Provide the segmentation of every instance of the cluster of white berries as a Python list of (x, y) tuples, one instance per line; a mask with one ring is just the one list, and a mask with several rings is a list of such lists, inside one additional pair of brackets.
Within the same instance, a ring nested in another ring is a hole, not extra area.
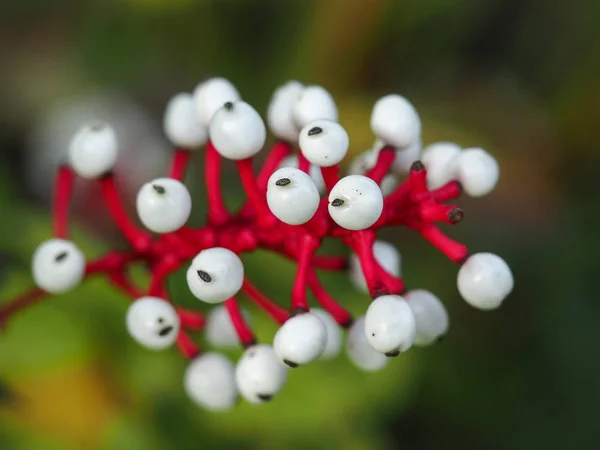
[[(359, 155), (352, 164), (348, 175), (340, 179), (328, 192), (328, 214), (340, 227), (350, 230), (364, 230), (376, 223), (383, 211), (384, 197), (398, 187), (398, 177), (407, 173), (412, 162), (420, 158), (427, 169), (427, 182), (430, 188), (439, 187), (452, 180), (459, 180), (469, 196), (481, 196), (491, 192), (498, 180), (498, 165), (492, 156), (478, 148), (462, 149), (453, 143), (436, 143), (422, 149), (420, 118), (411, 103), (399, 95), (387, 95), (376, 102), (371, 117), (371, 127), (377, 139), (373, 148)], [(294, 315), (279, 328), (271, 345), (257, 344), (248, 346), (235, 366), (222, 354), (205, 352), (189, 363), (184, 384), (189, 396), (200, 405), (211, 410), (224, 410), (233, 406), (239, 394), (250, 403), (262, 403), (274, 397), (286, 382), (289, 368), (335, 357), (343, 347), (343, 331), (330, 314), (320, 308)], [(298, 144), (310, 165), (308, 174), (298, 168), (298, 157), (287, 158), (267, 181), (266, 201), (271, 212), (282, 222), (292, 225), (306, 224), (317, 212), (325, 184), (322, 171), (340, 163), (348, 153), (349, 135), (338, 122), (337, 108), (331, 95), (320, 86), (306, 86), (292, 80), (276, 90), (267, 112), (267, 127), (279, 139)], [(227, 79), (215, 78), (200, 84), (192, 94), (182, 93), (173, 97), (167, 106), (164, 121), (165, 133), (174, 145), (189, 150), (200, 149), (210, 140), (222, 157), (237, 161), (251, 158), (264, 147), (268, 130), (259, 113), (242, 99), (236, 88)], [(364, 315), (355, 319), (347, 331), (346, 352), (353, 364), (367, 371), (379, 370), (388, 363), (390, 357), (406, 351), (414, 345), (428, 346), (445, 335), (449, 325), (448, 315), (441, 301), (432, 292), (414, 289), (403, 295), (385, 295), (375, 298)], [(244, 267), (239, 257), (229, 249), (217, 247), (203, 250), (191, 262), (187, 271), (187, 283), (192, 294), (203, 302), (216, 305), (209, 315), (206, 326), (206, 338), (215, 347), (226, 348), (239, 343), (233, 324), (222, 303), (239, 293), (244, 281)], [(141, 187), (136, 204), (139, 218), (145, 227), (156, 233), (171, 233), (183, 227), (190, 215), (192, 206), (191, 194), (181, 182), (170, 178), (158, 178)], [(496, 309), (513, 288), (512, 274), (504, 261), (494, 254), (478, 253), (470, 256), (461, 266), (457, 281), (459, 292), (468, 303), (480, 309)], [(53, 239), (39, 246), (33, 257), (33, 274), (37, 285), (47, 292), (62, 293), (78, 285), (85, 275), (85, 260), (81, 251), (70, 241)], [(175, 308), (164, 299), (147, 296), (133, 302), (127, 313), (126, 324), (132, 337), (146, 348), (160, 350), (175, 343), (181, 324)], [(100, 178), (113, 169), (118, 155), (117, 137), (112, 127), (104, 122), (83, 126), (73, 139), (70, 149), (71, 165), (77, 174), (88, 179)], [(375, 259), (389, 275), (400, 276), (401, 257), (390, 243), (376, 241), (373, 248)], [(385, 145), (396, 149), (392, 171), (378, 184), (364, 174), (375, 165), (379, 153)], [(353, 254), (350, 259), (350, 278), (359, 290), (368, 290), (359, 259)]]

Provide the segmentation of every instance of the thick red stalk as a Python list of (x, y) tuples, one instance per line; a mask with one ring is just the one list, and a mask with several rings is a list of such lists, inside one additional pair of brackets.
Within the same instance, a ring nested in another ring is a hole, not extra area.
[(183, 356), (187, 359), (192, 359), (198, 356), (201, 352), (200, 347), (192, 340), (190, 336), (185, 333), (184, 331), (180, 331), (177, 338), (177, 345), (179, 349)]
[(198, 312), (192, 311), (185, 309), (180, 308), (176, 308), (176, 310), (182, 326), (190, 330), (195, 331), (201, 331), (204, 327), (206, 321), (204, 315)]
[(222, 195), (220, 177), (221, 179), (221, 157), (213, 145), (211, 141), (207, 142), (205, 154), (205, 179), (208, 201), (208, 223), (214, 225), (220, 225), (224, 223), (229, 219), (230, 215), (225, 205)]
[(9, 319), (15, 314), (42, 300), (50, 294), (39, 288), (35, 287), (21, 294), (6, 304), (0, 307), (0, 330), (4, 327)]
[(310, 270), (310, 266), (314, 253), (320, 244), (319, 240), (308, 234), (306, 234), (300, 243), (298, 259), (298, 264), (295, 281), (293, 286), (290, 309), (292, 313), (300, 310), (307, 311), (309, 310), (306, 293), (308, 282), (308, 277)]
[(319, 281), (317, 275), (311, 270), (308, 275), (308, 284), (310, 289), (317, 301), (336, 321), (340, 326), (347, 326), (352, 323), (352, 315), (331, 297)]
[(320, 255), (314, 255), (312, 261), (311, 266), (315, 268), (331, 271), (338, 271), (343, 270), (348, 268), (348, 259), (345, 257), (328, 256)]
[(245, 320), (235, 297), (233, 297), (225, 301), (225, 306), (240, 342), (245, 347), (251, 345), (257, 341), (252, 331)]
[(440, 203), (458, 198), (462, 193), (462, 188), (461, 184), (457, 181), (452, 181), (439, 188), (432, 191), (431, 192), (433, 200)]
[(69, 209), (75, 181), (75, 174), (69, 165), (61, 165), (58, 169), (55, 181), (53, 204), (53, 234), (55, 238), (69, 239), (69, 234), (68, 223)]
[(301, 148), (298, 152), (298, 169), (308, 174), (310, 170), (310, 163), (303, 154), (301, 150)]
[(448, 257), (452, 261), (456, 263), (462, 263), (468, 255), (468, 251), (467, 247), (451, 239), (444, 234), (434, 225), (428, 224), (417, 228), (421, 235)]
[(258, 223), (263, 224), (268, 224), (274, 217), (267, 205), (265, 194), (259, 188), (254, 173), (252, 163), (252, 158), (236, 161), (241, 181), (249, 201), (255, 211)]
[(284, 141), (278, 141), (272, 148), (267, 157), (257, 177), (257, 184), (260, 190), (265, 191), (270, 177), (279, 167), (284, 159), (289, 156), (291, 152), (291, 148), (290, 144)]
[(289, 318), (289, 313), (259, 291), (252, 283), (245, 279), (242, 288), (242, 292), (248, 296), (258, 307), (262, 309), (276, 321), (277, 323), (282, 324)]
[(176, 149), (173, 154), (171, 164), (169, 171), (169, 177), (177, 180), (182, 181), (185, 176), (185, 173), (189, 163), (191, 155), (191, 151), (184, 149)]
[(371, 230), (365, 230), (354, 233), (348, 243), (353, 249), (359, 259), (365, 280), (372, 298), (389, 293), (388, 289), (382, 281), (381, 276), (380, 267), (374, 256), (373, 247), (375, 240), (375, 233)]
[(331, 191), (340, 179), (339, 174), (340, 170), (339, 165), (335, 165), (330, 167), (321, 167), (321, 171), (325, 184), (327, 191)]
[(374, 166), (368, 171), (367, 170), (366, 176), (370, 178), (379, 185), (388, 172), (395, 159), (395, 149), (389, 146), (385, 146), (379, 151), (377, 160)]

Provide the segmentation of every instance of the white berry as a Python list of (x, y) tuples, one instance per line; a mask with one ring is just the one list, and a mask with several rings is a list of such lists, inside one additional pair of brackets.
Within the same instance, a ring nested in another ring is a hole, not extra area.
[(219, 109), (227, 102), (235, 102), (241, 99), (240, 94), (232, 83), (223, 78), (217, 77), (208, 80), (199, 84), (195, 89), (193, 95), (196, 111), (197, 119), (201, 127), (208, 128), (214, 114)]
[(237, 387), (235, 381), (235, 367), (225, 356), (218, 353), (211, 352), (200, 355), (190, 362), (186, 370), (184, 377), (184, 387), (187, 394), (195, 403), (204, 408), (211, 411), (223, 411), (231, 409), (236, 404), (237, 396)]
[(176, 231), (186, 223), (191, 213), (191, 196), (186, 186), (179, 181), (171, 178), (159, 178), (143, 185), (138, 193), (136, 203), (138, 216), (146, 228), (157, 233), (167, 233)]
[(219, 154), (225, 158), (233, 160), (240, 160), (249, 158), (255, 155), (263, 148), (266, 138), (266, 130), (264, 122), (256, 110), (248, 104), (242, 101), (239, 101), (234, 103), (228, 102), (215, 113), (209, 127), (209, 134), (211, 140)]
[[(207, 317), (206, 322), (205, 330), (204, 330), (207, 341), (213, 346), (219, 348), (230, 348), (238, 346), (240, 342), (236, 331), (231, 320), (231, 318), (227, 310), (224, 306), (220, 305), (219, 306), (212, 308)], [(246, 323), (250, 323), (251, 316), (247, 310), (242, 309), (242, 313)]]
[(458, 158), (461, 153), (461, 147), (456, 144), (449, 142), (439, 142), (428, 145), (423, 151), (421, 160), (427, 171), (427, 184), (429, 189), (436, 189), (457, 178), (458, 165), (457, 167)]
[(134, 301), (128, 309), (126, 317), (126, 322), (129, 333), (137, 342), (148, 349), (159, 350), (169, 347), (175, 342), (180, 328), (180, 320), (175, 310), (171, 304), (165, 300), (159, 298), (147, 296)]
[(428, 291), (419, 289), (411, 291), (404, 296), (414, 315), (416, 324), (416, 328), (415, 345), (424, 346), (434, 343), (446, 334), (449, 326), (449, 319), (448, 314), (443, 304), (438, 297)]
[(329, 195), (329, 203), (328, 207), (329, 213), (333, 220), (341, 227), (351, 230), (362, 230), (368, 228), (378, 220), (383, 210), (383, 196), (380, 188), (373, 180), (367, 177), (359, 175), (350, 175), (343, 178), (334, 186)]
[(410, 307), (403, 297), (395, 295), (386, 295), (375, 298), (371, 303), (365, 316), (365, 335), (370, 344), (375, 350), (388, 354), (401, 353), (407, 351), (414, 343), (416, 332), (416, 324), (414, 315)]
[[(384, 270), (388, 273), (399, 278), (401, 270), (401, 256), (393, 244), (384, 241), (378, 240), (373, 243), (373, 253), (375, 258)], [(362, 291), (368, 292), (368, 287), (363, 272), (360, 260), (356, 254), (352, 252), (349, 262), (349, 271), (350, 279), (357, 288)]]
[(292, 111), (295, 103), (304, 88), (303, 84), (297, 81), (290, 81), (276, 89), (269, 104), (267, 114), (267, 121), (270, 131), (278, 138), (286, 141), (290, 143), (295, 143), (298, 138), (298, 129), (295, 124), (292, 117)]
[(321, 319), (317, 316), (308, 312), (296, 315), (287, 320), (279, 329), (275, 335), (273, 343), (273, 347), (281, 362), (291, 367), (297, 367), (298, 365), (307, 364), (319, 358), (324, 351), (327, 343), (327, 330)]
[(199, 123), (193, 97), (190, 93), (180, 93), (171, 98), (166, 108), (163, 122), (164, 130), (166, 135), (173, 145), (188, 150), (193, 150), (202, 147), (206, 142), (208, 138), (208, 132), (207, 128)]
[(349, 145), (349, 137), (345, 129), (337, 122), (325, 119), (319, 119), (308, 123), (300, 132), (299, 141), (299, 145), (303, 154), (309, 162), (321, 167), (330, 167), (340, 163), (347, 154)]
[(292, 110), (292, 118), (298, 130), (302, 129), (310, 122), (320, 119), (326, 119), (334, 121), (338, 121), (338, 114), (337, 107), (333, 98), (329, 92), (320, 86), (313, 85), (305, 87), (298, 96)]
[(80, 176), (87, 179), (94, 179), (103, 175), (113, 169), (116, 163), (118, 155), (118, 143), (116, 133), (112, 126), (103, 122), (95, 122), (82, 126), (71, 140), (69, 149), (70, 163), (75, 172)]
[(382, 97), (375, 103), (371, 117), (371, 127), (376, 137), (386, 144), (401, 149), (405, 148), (417, 142), (420, 137), (421, 131), (421, 120), (413, 105), (405, 98), (399, 95), (393, 94)]
[(341, 328), (331, 315), (325, 310), (318, 308), (311, 308), (310, 313), (318, 317), (322, 321), (325, 326), (327, 335), (325, 348), (319, 359), (328, 360), (337, 356), (340, 352), (342, 344), (342, 332)]
[(220, 303), (228, 299), (237, 294), (243, 284), (244, 274), (244, 267), (239, 257), (235, 253), (225, 248), (215, 247), (201, 251), (193, 260), (187, 272), (187, 282), (190, 290), (194, 296), (207, 303)]
[[(309, 165), (309, 174), (313, 181), (317, 187), (319, 193), (323, 193), (325, 190), (325, 184), (322, 173), (320, 167), (313, 164)], [(297, 155), (290, 155), (283, 160), (280, 164), (279, 168), (289, 167), (297, 169), (299, 166), (299, 160)]]
[(478, 253), (470, 256), (463, 264), (458, 272), (457, 283), (459, 291), (464, 300), (471, 305), (479, 309), (486, 310), (490, 310), (499, 307), (507, 295), (512, 291), (514, 283), (513, 276), (509, 267), (505, 261), (497, 255), (490, 253)]
[(32, 272), (35, 284), (41, 289), (52, 294), (58, 294), (63, 293), (75, 287), (80, 284), (84, 277), (86, 264), (84, 255), (78, 247), (71, 241), (60, 239), (51, 239), (44, 242), (37, 247), (33, 255), (32, 262)]
[(238, 362), (236, 367), (235, 378), (239, 393), (250, 403), (258, 404), (266, 402), (270, 400), (281, 391), (287, 380), (288, 372), (287, 368), (281, 364), (272, 347), (264, 344), (260, 344), (249, 347), (244, 353)]
[(469, 148), (463, 150), (459, 156), (457, 162), (457, 176), (463, 187), (465, 193), (472, 197), (479, 197), (489, 194), (495, 187), (499, 178), (499, 166), (496, 160), (488, 153), (480, 148)]
[(369, 342), (365, 334), (365, 316), (361, 316), (354, 321), (348, 332), (346, 346), (346, 353), (353, 364), (364, 371), (373, 372), (383, 369), (388, 364), (388, 357), (374, 349)]
[(269, 208), (276, 217), (283, 222), (292, 225), (298, 225), (306, 223), (313, 217), (317, 210), (320, 202), (320, 197), (317, 186), (309, 175), (299, 169), (289, 168), (278, 169), (270, 178), (269, 177), (266, 195)]

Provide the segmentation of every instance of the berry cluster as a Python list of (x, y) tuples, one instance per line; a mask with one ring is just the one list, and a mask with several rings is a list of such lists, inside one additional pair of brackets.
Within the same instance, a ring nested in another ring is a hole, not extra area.
[[(340, 165), (348, 152), (349, 136), (339, 123), (335, 101), (325, 89), (292, 81), (276, 89), (267, 112), (267, 124), (277, 139), (258, 174), (253, 173), (252, 159), (265, 145), (268, 130), (258, 112), (241, 98), (235, 87), (226, 79), (214, 78), (200, 84), (192, 94), (178, 94), (167, 104), (163, 130), (176, 148), (168, 177), (152, 180), (140, 188), (136, 204), (138, 216), (146, 231), (129, 218), (119, 196), (112, 171), (118, 156), (118, 139), (112, 127), (105, 122), (83, 125), (70, 144), (70, 164), (61, 166), (57, 172), (53, 210), (54, 237), (40, 245), (33, 256), (32, 270), (36, 288), (0, 308), (0, 322), (49, 294), (59, 294), (74, 288), (89, 276), (102, 275), (133, 300), (124, 321), (131, 336), (143, 346), (157, 351), (175, 344), (189, 361), (184, 383), (190, 398), (210, 411), (232, 408), (239, 394), (252, 404), (268, 401), (283, 388), (290, 369), (339, 354), (342, 345), (342, 328), (347, 328), (346, 351), (353, 364), (367, 371), (381, 370), (389, 360), (415, 345), (431, 345), (448, 331), (448, 314), (438, 298), (424, 289), (407, 292), (400, 274), (400, 255), (392, 245), (376, 239), (376, 231), (385, 226), (403, 225), (416, 231), (460, 267), (457, 282), (459, 292), (470, 305), (485, 310), (497, 308), (514, 287), (511, 271), (501, 257), (488, 253), (469, 254), (466, 247), (442, 234), (435, 222), (457, 224), (464, 217), (459, 207), (443, 203), (465, 193), (476, 198), (492, 191), (499, 177), (497, 161), (481, 148), (463, 148), (451, 143), (436, 143), (422, 148), (420, 119), (412, 104), (397, 94), (378, 99), (371, 114), (371, 127), (377, 139), (373, 148), (356, 157), (347, 176), (340, 176)], [(128, 242), (131, 250), (111, 252), (90, 262), (69, 238), (68, 214), (75, 176), (97, 180), (112, 218)], [(284, 308), (264, 295), (246, 277), (239, 255), (261, 247), (298, 262), (289, 307)], [(199, 229), (186, 226), (192, 207), (192, 196), (181, 181), (192, 153), (204, 148), (208, 211), (207, 225)], [(351, 281), (373, 299), (364, 315), (356, 319), (325, 290), (317, 275), (321, 271), (349, 271)], [(188, 290), (201, 301), (216, 305), (207, 316), (172, 304), (166, 286), (167, 276), (187, 265)], [(225, 207), (220, 187), (220, 165), (223, 158), (234, 160), (249, 201), (234, 214)], [(280, 325), (272, 344), (258, 343), (249, 324), (249, 315), (237, 298), (241, 292)], [(203, 353), (188, 333), (203, 331), (212, 347), (227, 347), (240, 344), (246, 349), (235, 367), (226, 357), (213, 351)], [(351, 257), (316, 254), (324, 238), (340, 239), (352, 252)], [(142, 290), (128, 278), (131, 266), (142, 263), (149, 269), (150, 284)], [(314, 295), (321, 308), (308, 308), (307, 291)]]

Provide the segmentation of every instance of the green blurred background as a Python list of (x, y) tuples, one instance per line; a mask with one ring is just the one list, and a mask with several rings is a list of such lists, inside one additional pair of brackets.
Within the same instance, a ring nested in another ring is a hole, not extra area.
[[(596, 297), (599, 197), (595, 184), (598, 166), (600, 91), (600, 3), (596, 0), (341, 0), (321, 1), (95, 0), (1, 0), (0, 13), (0, 302), (30, 286), (29, 257), (37, 244), (50, 236), (49, 183), (69, 134), (84, 120), (97, 115), (117, 124), (126, 135), (120, 171), (122, 188), (131, 200), (139, 183), (162, 173), (169, 150), (160, 131), (163, 107), (174, 92), (191, 90), (201, 79), (217, 74), (231, 79), (247, 101), (264, 113), (273, 88), (291, 78), (323, 85), (336, 96), (342, 124), (349, 130), (353, 152), (364, 150), (373, 143), (367, 119), (376, 98), (392, 91), (408, 96), (422, 114), (425, 144), (444, 139), (489, 149), (501, 164), (501, 180), (495, 192), (482, 199), (459, 199), (467, 220), (447, 232), (476, 251), (496, 251), (511, 264), (517, 287), (500, 310), (477, 312), (460, 299), (455, 284), (457, 268), (426, 243), (405, 230), (386, 230), (381, 236), (400, 246), (408, 287), (430, 289), (444, 300), (451, 314), (451, 331), (443, 342), (429, 349), (414, 349), (374, 375), (358, 371), (343, 356), (294, 371), (284, 392), (272, 403), (257, 407), (244, 404), (227, 415), (201, 412), (184, 396), (181, 379), (185, 364), (174, 350), (155, 354), (141, 349), (126, 336), (123, 316), (128, 304), (99, 279), (21, 314), (0, 336), (0, 450), (142, 449), (434, 449), (598, 449), (600, 303)], [(81, 184), (74, 216), (77, 243), (91, 256), (120, 243), (94, 198), (94, 186)], [(266, 292), (285, 301), (291, 289), (295, 266), (260, 252), (245, 259), (250, 276)], [(327, 287), (357, 314), (365, 310), (368, 298), (352, 289), (344, 275), (326, 276)], [(196, 307), (180, 274), (171, 283), (177, 303)], [(200, 158), (187, 177), (196, 199), (204, 199)], [(257, 313), (252, 319), (261, 338), (269, 341), (275, 328)], [(226, 189), (232, 207), (244, 201), (238, 181)], [(201, 225), (204, 211), (202, 200), (196, 200), (193, 222)], [(228, 176), (235, 180), (234, 167), (227, 165)]]

